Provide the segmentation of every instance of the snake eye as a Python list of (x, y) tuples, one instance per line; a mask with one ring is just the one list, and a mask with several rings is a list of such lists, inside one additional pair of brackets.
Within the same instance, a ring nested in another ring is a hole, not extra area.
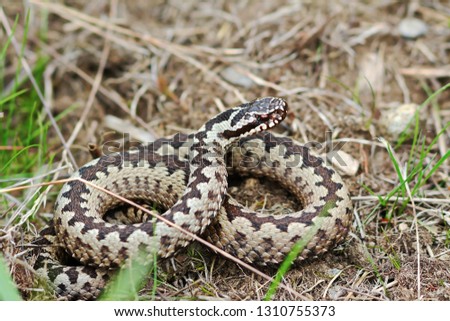
[(286, 115), (288, 107), (286, 101), (280, 98), (272, 97), (263, 97), (237, 107), (236, 106), (235, 113), (230, 122), (232, 128), (224, 131), (222, 135), (226, 138), (235, 138), (241, 136), (248, 136), (274, 127), (284, 119)]

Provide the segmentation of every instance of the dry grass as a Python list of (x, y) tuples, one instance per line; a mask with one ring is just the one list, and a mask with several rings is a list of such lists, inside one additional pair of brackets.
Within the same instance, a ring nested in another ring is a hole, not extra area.
[[(70, 6), (45, 1), (31, 0), (30, 26), (23, 58), (33, 71), (40, 55), (49, 57), (43, 76), (43, 109), (48, 111), (48, 119), (70, 111), (47, 132), (48, 155), (58, 155), (53, 164), (33, 168), (34, 174), (27, 184), (66, 177), (69, 168), (77, 168), (91, 158), (87, 146), (121, 139), (128, 132), (126, 146), (137, 140), (148, 141), (181, 131), (192, 132), (211, 116), (229, 106), (261, 96), (272, 95), (287, 98), (291, 108), (289, 116), (279, 131), (300, 141), (325, 142), (328, 131), (360, 165), (356, 175), (344, 177), (353, 195), (355, 222), (348, 240), (333, 252), (292, 269), (284, 278), (284, 284), (295, 291), (279, 289), (274, 299), (289, 300), (304, 298), (318, 300), (450, 300), (450, 215), (449, 162), (445, 162), (415, 194), (395, 196), (384, 206), (368, 190), (379, 196), (388, 195), (401, 181), (386, 149), (376, 138), (383, 135), (395, 146), (394, 138), (386, 136), (381, 123), (383, 114), (403, 103), (422, 103), (434, 91), (446, 84), (450, 78), (449, 11), (440, 1), (407, 2), (387, 1), (367, 1), (349, 6), (346, 1), (304, 1), (300, 3), (285, 1), (152, 1), (151, 8), (148, 1), (70, 1)], [(152, 298), (161, 299), (183, 298), (248, 300), (264, 298), (269, 284), (264, 278), (196, 244), (175, 258), (161, 263), (156, 292)], [(27, 249), (23, 247), (51, 215), (52, 204), (59, 186), (4, 193), (0, 199), (0, 247), (25, 298), (32, 292), (32, 271), (26, 260)], [(444, 127), (444, 132), (425, 159), (426, 164), (434, 164), (449, 151), (450, 93), (448, 89), (421, 110), (420, 130), (426, 147)], [(284, 193), (259, 180), (237, 181), (231, 192), (242, 195), (241, 202), (275, 211), (296, 206)], [(416, 40), (405, 40), (399, 36), (396, 27), (405, 14), (419, 17), (429, 25), (426, 35)], [(19, 44), (23, 36), (25, 8), (17, 1), (7, 1), (3, 8), (6, 16), (1, 25), (12, 24), (17, 13), (20, 18), (14, 35)], [(411, 153), (413, 142), (409, 139), (394, 151), (400, 166), (417, 162), (419, 151)], [(5, 88), (12, 80), (20, 60), (10, 47), (6, 53)], [(10, 153), (15, 148), (6, 143), (1, 153)], [(2, 176), (2, 187), (15, 183)], [(421, 181), (413, 180), (407, 185), (412, 189)], [(275, 270), (267, 269), (263, 273), (274, 276)], [(3, 30), (0, 34), (2, 41), (8, 38)], [(42, 40), (42, 26), (48, 27)]]

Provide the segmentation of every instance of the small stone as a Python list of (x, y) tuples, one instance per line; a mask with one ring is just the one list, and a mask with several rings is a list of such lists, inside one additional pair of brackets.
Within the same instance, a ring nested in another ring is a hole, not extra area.
[(253, 86), (254, 82), (250, 78), (243, 74), (235, 68), (231, 66), (226, 68), (221, 72), (221, 76), (226, 80), (231, 83), (235, 85), (241, 86), (245, 88), (249, 88)]
[(335, 285), (337, 286), (332, 286), (328, 291), (328, 296), (329, 296), (331, 300), (337, 300), (342, 297), (346, 293), (345, 290), (340, 287), (341, 286)]
[(450, 261), (450, 255), (448, 254), (442, 254), (444, 255), (440, 255), (439, 258), (441, 261)]
[(116, 131), (120, 133), (129, 133), (131, 137), (146, 143), (155, 141), (156, 137), (147, 131), (137, 127), (133, 125), (130, 121), (123, 119), (117, 117), (113, 115), (106, 115), (104, 118), (104, 122), (105, 126)]
[(405, 223), (400, 223), (399, 226), (399, 230), (402, 232), (404, 232), (408, 230), (408, 225)]
[(334, 277), (342, 272), (342, 270), (337, 268), (332, 268), (328, 270), (327, 273), (330, 277)]
[(416, 112), (419, 108), (419, 105), (415, 104), (404, 104), (399, 106), (383, 112), (382, 116), (380, 119), (380, 124), (386, 135), (391, 138), (395, 140), (399, 139), (402, 133), (404, 132), (408, 134), (412, 133), (415, 125), (414, 117)]
[(402, 19), (398, 26), (398, 30), (401, 36), (408, 39), (415, 39), (421, 36), (422, 36), (427, 32), (428, 28), (426, 24), (421, 20), (416, 18), (406, 18)]
[(325, 154), (327, 155), (321, 155), (326, 157), (328, 162), (330, 161), (334, 168), (342, 175), (355, 176), (358, 170), (360, 165), (359, 161), (354, 158), (349, 154), (341, 150), (337, 150), (339, 151), (335, 151)]

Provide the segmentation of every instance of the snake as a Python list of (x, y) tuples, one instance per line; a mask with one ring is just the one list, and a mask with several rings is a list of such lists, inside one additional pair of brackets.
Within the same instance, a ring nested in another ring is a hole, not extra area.
[[(56, 201), (53, 220), (34, 242), (38, 250), (34, 267), (37, 275), (49, 283), (60, 300), (90, 300), (98, 297), (111, 277), (119, 267), (136, 257), (143, 251), (148, 254), (146, 258), (151, 262), (155, 257), (168, 258), (192, 242), (191, 236), (159, 220), (142, 217), (128, 225), (107, 217), (107, 212), (124, 204), (120, 199), (95, 187), (100, 187), (133, 201), (154, 204), (165, 211), (162, 216), (188, 232), (201, 237), (245, 262), (260, 266), (280, 264), (298, 242), (305, 242), (294, 263), (326, 252), (344, 240), (350, 228), (352, 220), (352, 204), (347, 187), (338, 173), (320, 157), (313, 154), (309, 148), (288, 137), (267, 132), (287, 116), (288, 104), (283, 98), (263, 97), (225, 110), (209, 120), (193, 134), (177, 134), (169, 138), (162, 138), (133, 150), (105, 155), (82, 166), (61, 189)], [(302, 206), (300, 211), (277, 215), (255, 212), (242, 205), (227, 193), (229, 174), (260, 177), (277, 183), (291, 193)], [(78, 178), (93, 183), (88, 185)]]

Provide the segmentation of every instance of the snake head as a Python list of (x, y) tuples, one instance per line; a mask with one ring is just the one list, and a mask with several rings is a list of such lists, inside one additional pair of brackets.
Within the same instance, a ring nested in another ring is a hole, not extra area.
[(263, 97), (241, 105), (232, 109), (236, 111), (230, 116), (230, 126), (231, 128), (224, 130), (223, 135), (226, 139), (248, 136), (274, 127), (282, 121), (286, 117), (288, 106), (286, 101), (280, 98), (272, 97)]

